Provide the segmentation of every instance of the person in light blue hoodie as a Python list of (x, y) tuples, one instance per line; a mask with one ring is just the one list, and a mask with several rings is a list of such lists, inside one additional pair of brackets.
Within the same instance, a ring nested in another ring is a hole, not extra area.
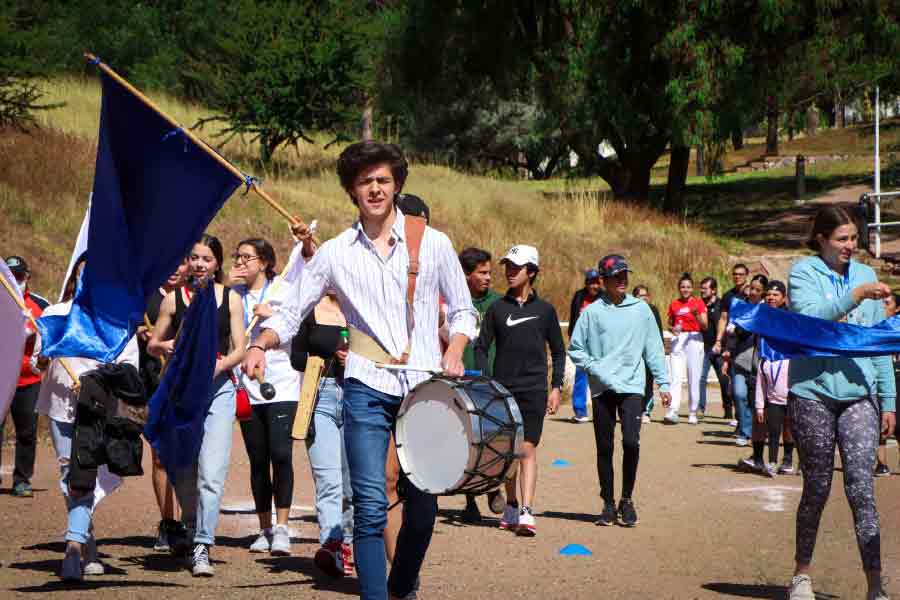
[[(829, 496), (834, 468), (835, 445), (839, 448), (842, 459), (845, 492), (853, 513), (858, 544), (868, 584), (867, 600), (888, 600), (881, 581), (880, 528), (875, 499), (873, 467), (880, 433), (889, 435), (894, 426), (896, 391), (890, 355), (867, 358), (821, 357), (792, 358), (788, 378), (794, 432), (803, 475), (803, 492), (796, 516), (796, 565), (789, 596), (790, 600), (814, 600), (810, 566), (822, 512)], [(817, 255), (799, 260), (790, 270), (789, 289), (792, 309), (800, 314), (872, 327), (885, 318), (882, 300), (892, 292), (889, 287), (877, 281), (876, 273), (869, 267), (851, 259), (857, 247), (857, 229), (851, 216), (841, 207), (822, 208), (815, 217), (808, 245)]]
[[(658, 384), (664, 405), (668, 407), (671, 401), (663, 347), (656, 320), (647, 303), (627, 293), (629, 267), (621, 255), (609, 255), (600, 260), (598, 269), (603, 279), (603, 287), (600, 297), (583, 311), (578, 320), (569, 347), (569, 354), (574, 364), (587, 372), (593, 403), (593, 421), (597, 452), (597, 465), (604, 508), (596, 524), (634, 526), (639, 522), (632, 498), (637, 473), (641, 420), (644, 407), (645, 379), (645, 363)], [(622, 426), (623, 448), (623, 488), (618, 510), (615, 505), (613, 464), (614, 432), (617, 413)]]

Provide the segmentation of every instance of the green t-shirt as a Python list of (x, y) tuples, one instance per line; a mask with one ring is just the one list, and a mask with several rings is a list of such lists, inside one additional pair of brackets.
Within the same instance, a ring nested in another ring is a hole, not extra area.
[[(502, 296), (492, 290), (488, 290), (486, 294), (480, 298), (472, 298), (473, 305), (478, 313), (478, 328), (480, 329), (483, 318), (489, 307)], [(478, 368), (476, 364), (474, 353), (474, 342), (470, 342), (466, 347), (463, 356), (463, 361), (464, 365), (467, 370), (475, 370)], [(493, 366), (496, 352), (496, 348), (494, 343), (492, 343), (488, 355), (488, 364), (491, 365), (491, 371)], [(490, 376), (492, 372), (483, 373), (484, 376)]]

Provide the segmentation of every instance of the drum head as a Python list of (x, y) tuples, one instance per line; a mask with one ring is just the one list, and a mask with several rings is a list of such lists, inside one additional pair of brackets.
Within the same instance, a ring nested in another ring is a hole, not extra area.
[(456, 392), (452, 381), (435, 378), (420, 384), (404, 400), (399, 413), (396, 432), (398, 456), (401, 466), (411, 483), (424, 492), (441, 495), (454, 488), (462, 479), (469, 460), (470, 446), (466, 425), (469, 420), (464, 398)]

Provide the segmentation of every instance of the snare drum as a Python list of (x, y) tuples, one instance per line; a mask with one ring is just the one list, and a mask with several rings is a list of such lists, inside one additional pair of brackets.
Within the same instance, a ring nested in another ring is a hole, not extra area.
[(499, 486), (516, 466), (523, 442), (523, 428), (521, 415), (513, 397), (502, 385), (486, 377), (456, 379), (442, 376), (436, 376), (419, 384), (404, 398), (398, 414), (396, 426), (396, 445), (401, 468), (410, 482), (423, 492), (441, 495), (485, 493)]

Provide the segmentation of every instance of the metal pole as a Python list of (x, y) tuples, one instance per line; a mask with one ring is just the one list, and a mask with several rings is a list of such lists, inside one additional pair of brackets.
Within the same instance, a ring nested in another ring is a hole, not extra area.
[(875, 130), (874, 153), (874, 182), (875, 204), (875, 218), (876, 232), (875, 257), (880, 259), (881, 251), (881, 225), (880, 202), (880, 164), (879, 141), (880, 109), (879, 111), (879, 86), (875, 87)]

